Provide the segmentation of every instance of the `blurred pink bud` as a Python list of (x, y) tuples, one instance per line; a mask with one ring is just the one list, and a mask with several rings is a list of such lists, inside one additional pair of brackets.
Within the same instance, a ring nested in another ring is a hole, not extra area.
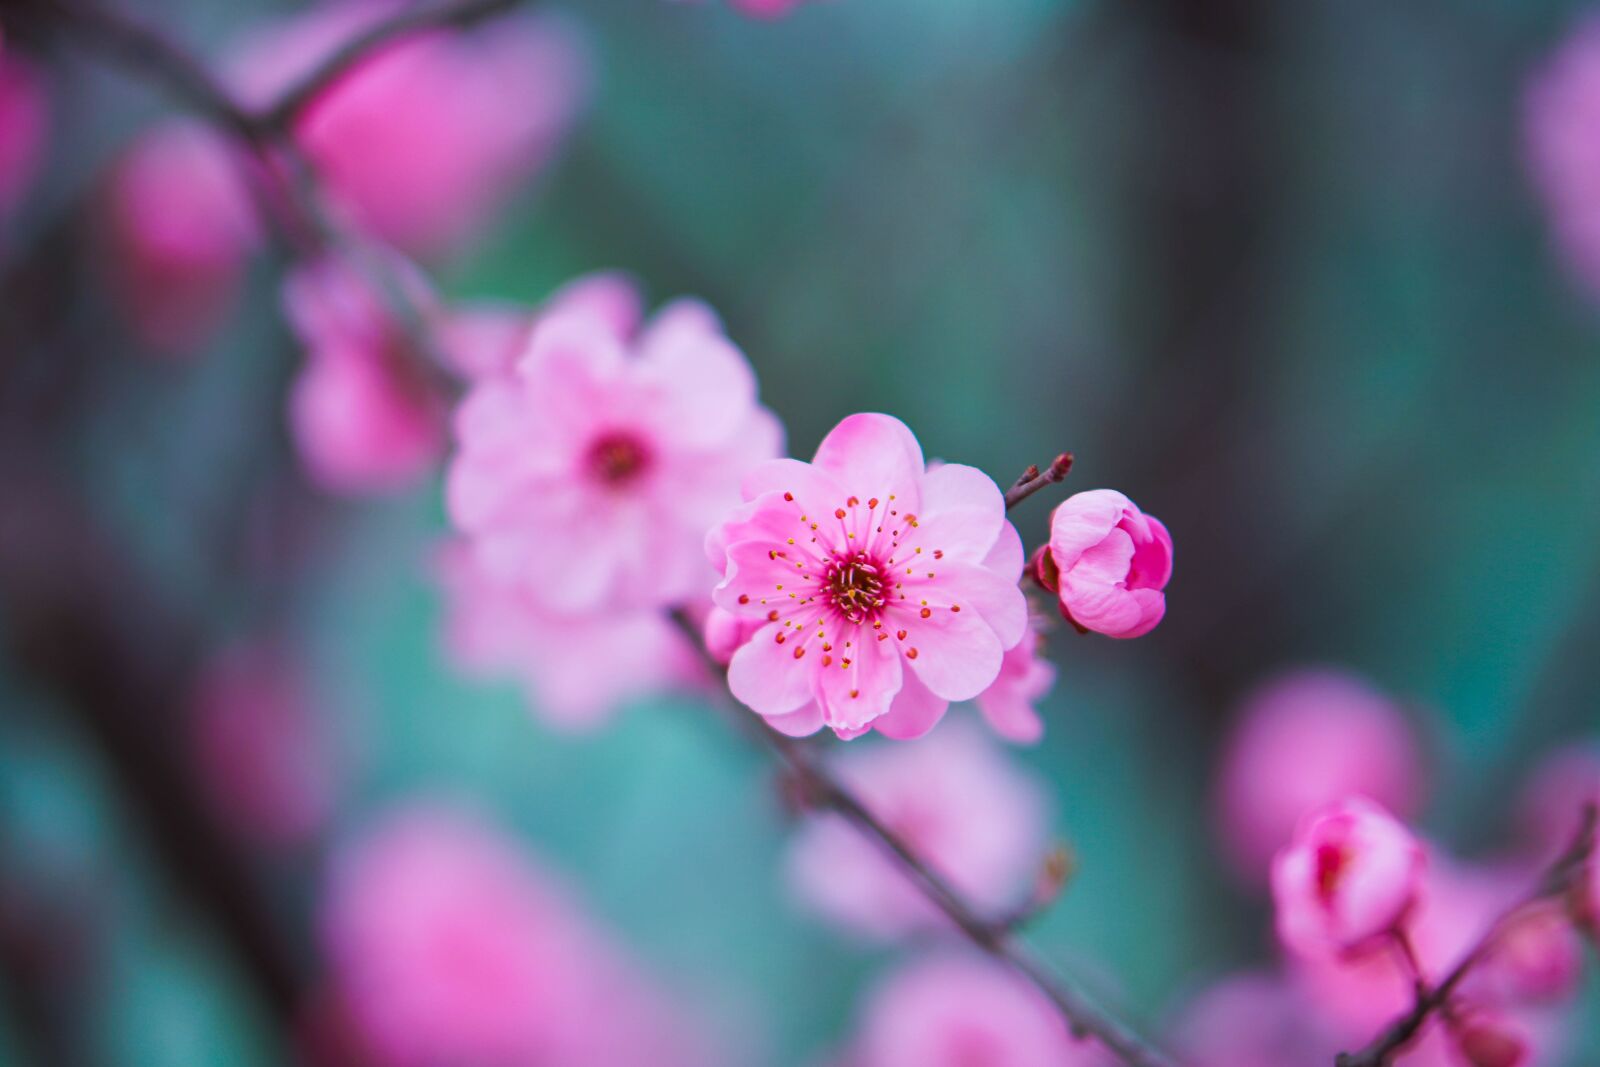
[(33, 65), (0, 42), (0, 218), (7, 216), (16, 208), (31, 185), (42, 163), (48, 134), (49, 110), (42, 79)]
[(1426, 864), (1424, 850), (1408, 830), (1379, 805), (1363, 797), (1351, 797), (1307, 814), (1299, 823), (1291, 843), (1276, 856), (1271, 874), (1279, 937), (1285, 946), (1305, 956), (1352, 955), (1369, 949), (1400, 928), (1417, 901)]
[(1514, 1002), (1544, 1002), (1564, 1000), (1574, 994), (1580, 986), (1584, 967), (1583, 946), (1564, 908), (1554, 905), (1525, 913), (1510, 923), (1496, 940), (1491, 954), (1483, 967), (1488, 979), (1497, 985), (1499, 993)]
[(1415, 811), (1422, 774), (1410, 725), (1395, 702), (1357, 676), (1330, 669), (1301, 669), (1275, 676), (1247, 695), (1222, 752), (1214, 790), (1217, 829), (1236, 871), (1247, 883), (1265, 885), (1272, 855), (1287, 842), (1304, 814), (1349, 795), (1364, 795), (1403, 817)]
[(416, 349), (390, 296), (364, 268), (388, 272), (396, 287), (426, 313), (432, 298), (420, 276), (399, 260), (376, 254), (362, 258), (329, 258), (294, 269), (283, 286), (285, 310), (307, 353), (304, 366), (294, 383), (289, 402), (290, 429), (312, 479), (327, 490), (342, 492), (392, 491), (414, 484), (439, 458), (444, 446), (443, 407), (418, 362), (425, 357)]
[(241, 834), (272, 844), (300, 844), (315, 836), (328, 820), (334, 797), (334, 770), (327, 738), (317, 718), (298, 665), (279, 650), (253, 645), (233, 648), (204, 668), (193, 697), (191, 741), (200, 779), (222, 819)]
[(1051, 519), (1050, 555), (1059, 574), (1059, 599), (1063, 615), (1079, 627), (1117, 638), (1133, 638), (1147, 633), (1165, 616), (1165, 589), (1172, 572), (1173, 544), (1164, 524), (1144, 514), (1124, 494), (1111, 490), (1093, 490), (1074, 494), (1056, 508)]
[(999, 674), (991, 685), (976, 698), (978, 709), (990, 726), (999, 736), (1016, 743), (1033, 744), (1043, 736), (1043, 724), (1035, 706), (1053, 687), (1056, 677), (1056, 668), (1043, 657), (1044, 638), (1031, 620), (1021, 640), (1005, 653)]
[(1531, 77), (1524, 101), (1524, 127), (1527, 164), (1551, 219), (1557, 243), (1573, 274), (1592, 294), (1600, 295), (1600, 141), (1595, 132), (1600, 129), (1600, 17), (1590, 14), (1581, 18), (1566, 39)]
[(114, 163), (104, 194), (111, 282), (125, 314), (139, 338), (160, 353), (185, 353), (206, 342), (235, 306), (247, 255), (259, 242), (259, 228), (241, 169), (245, 162), (224, 136), (199, 122), (171, 121), (142, 134)]
[(759, 19), (776, 19), (786, 16), (802, 5), (803, 0), (729, 0), (729, 6), (744, 15)]
[(1293, 983), (1278, 974), (1248, 972), (1228, 976), (1202, 990), (1184, 1009), (1174, 1030), (1172, 1046), (1191, 1067), (1301, 1067), (1306, 1064), (1332, 1062), (1340, 1047), (1316, 1025), (1313, 1005), (1307, 1003)]
[(1529, 777), (1518, 805), (1519, 828), (1523, 839), (1531, 844), (1537, 859), (1551, 860), (1571, 844), (1579, 828), (1585, 806), (1589, 804), (1600, 805), (1600, 744), (1588, 742), (1558, 750), (1543, 760)]
[[(997, 917), (1023, 903), (1046, 852), (1046, 800), (1040, 784), (1014, 764), (982, 732), (967, 722), (951, 725), (913, 746), (868, 745), (839, 753), (836, 771), (868, 808), (982, 911)], [(918, 930), (943, 928), (947, 923), (880, 846), (835, 814), (823, 813), (812, 817), (796, 836), (788, 865), (797, 894), (818, 912), (849, 929), (876, 938), (896, 938)]]
[(629, 701), (701, 680), (704, 671), (686, 638), (659, 609), (584, 615), (560, 615), (549, 611), (519, 585), (497, 581), (484, 571), (466, 544), (456, 541), (446, 546), (440, 557), (441, 578), (446, 597), (445, 643), (459, 667), (479, 676), (512, 678), (524, 685), (529, 705), (548, 723), (565, 731), (597, 728)]
[(1087, 1041), (1075, 1041), (1048, 1000), (1018, 976), (983, 957), (952, 955), (927, 957), (902, 966), (879, 983), (868, 996), (849, 1064), (858, 1067), (1086, 1067), (1111, 1063), (1098, 1047)]
[[(294, 131), (299, 143), (349, 217), (369, 235), (422, 259), (447, 253), (478, 233), (509, 194), (551, 160), (588, 93), (590, 65), (586, 44), (572, 26), (554, 15), (531, 14), (502, 17), (475, 28), (412, 34), (365, 59), (326, 89), (304, 112)], [(242, 96), (255, 104), (271, 100), (358, 34), (397, 9), (393, 0), (352, 0), (321, 5), (254, 36), (239, 53), (234, 67)]]
[(1471, 1067), (1518, 1067), (1527, 1061), (1529, 1050), (1526, 1042), (1502, 1021), (1473, 1017), (1455, 1027), (1457, 1046), (1462, 1056)]
[(371, 1051), (379, 1067), (430, 1067), (441, 1063), (560, 1064), (564, 1067), (698, 1067), (707, 1060), (689, 1024), (544, 871), (498, 830), (461, 810), (435, 804), (420, 804), (385, 819), (338, 855), (320, 911), (320, 932), (337, 994), (359, 1036), (357, 1046)]
[(1050, 551), (1050, 547), (1047, 543), (1036, 549), (1027, 566), (1027, 572), (1037, 583), (1042, 588), (1052, 593), (1059, 593), (1059, 583), (1060, 575)]
[(570, 300), (540, 316), (514, 372), (477, 380), (457, 410), (455, 424), (459, 448), (448, 469), (448, 510), (486, 570), (499, 581), (517, 584), (531, 600), (561, 615), (654, 609), (703, 597), (716, 579), (702, 549), (706, 531), (737, 502), (740, 478), (781, 450), (782, 426), (758, 401), (755, 375), (743, 353), (727, 339), (709, 307), (684, 299), (665, 306), (636, 335), (618, 329), (625, 319), (611, 302)]
[(724, 577), (712, 594), (719, 608), (763, 624), (729, 662), (729, 688), (737, 699), (769, 720), (814, 706), (811, 730), (827, 725), (843, 738), (874, 730), (905, 740), (930, 731), (953, 701), (970, 700), (987, 690), (1000, 673), (1004, 652), (1021, 641), (1027, 621), (1025, 599), (1016, 585), (1024, 563), (1021, 541), (1006, 517), (1002, 495), (992, 479), (973, 468), (952, 463), (928, 469), (916, 438), (903, 423), (885, 414), (850, 415), (826, 436), (811, 463), (783, 459), (762, 465), (743, 480), (745, 502), (707, 536), (706, 551)]

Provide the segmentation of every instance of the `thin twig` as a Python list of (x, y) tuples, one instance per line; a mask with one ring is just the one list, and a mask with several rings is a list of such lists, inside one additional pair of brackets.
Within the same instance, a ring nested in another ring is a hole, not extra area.
[(1595, 855), (1597, 814), (1595, 804), (1585, 808), (1579, 829), (1571, 844), (1546, 870), (1533, 890), (1498, 916), (1485, 933), (1436, 986), (1429, 990), (1422, 984), (1411, 1010), (1393, 1022), (1366, 1047), (1356, 1053), (1341, 1053), (1336, 1060), (1336, 1067), (1384, 1067), (1414, 1039), (1433, 1015), (1448, 1011), (1455, 991), (1475, 968), (1489, 955), (1504, 932), (1528, 910), (1565, 897), (1579, 885)]
[(1047, 486), (1063, 481), (1072, 468), (1074, 458), (1072, 453), (1061, 453), (1042, 471), (1036, 466), (1029, 466), (1005, 493), (1005, 503), (1008, 510), (1012, 508)]
[[(812, 752), (812, 747), (777, 731), (758, 716), (740, 707), (731, 708), (733, 720), (780, 761), (811, 806), (834, 812), (883, 849), (910, 878), (914, 885), (975, 947), (1028, 981), (1050, 1001), (1077, 1038), (1092, 1037), (1130, 1067), (1173, 1067), (1173, 1061), (1080, 990), (1066, 983), (1026, 945), (1017, 940), (1010, 916), (988, 920), (898, 834), (874, 815)], [(705, 654), (697, 625), (680, 610), (672, 616), (698, 650)], [(719, 676), (723, 669), (705, 656), (709, 668)]]

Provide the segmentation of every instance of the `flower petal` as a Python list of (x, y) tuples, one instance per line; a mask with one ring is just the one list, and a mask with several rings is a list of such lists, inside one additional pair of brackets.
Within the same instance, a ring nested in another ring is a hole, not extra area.
[(781, 623), (773, 622), (763, 627), (743, 646), (734, 653), (728, 669), (728, 686), (735, 698), (756, 712), (768, 717), (779, 716), (796, 711), (813, 698), (821, 658), (815, 655), (796, 660), (788, 640), (789, 633)]
[(992, 479), (977, 468), (959, 464), (946, 464), (928, 472), (921, 481), (921, 502), (917, 511), (918, 523), (912, 543), (940, 548), (946, 555), (975, 562), (981, 561), (994, 545), (1006, 525), (1004, 497)]
[(873, 727), (887, 737), (899, 740), (913, 740), (926, 734), (943, 718), (950, 703), (934, 695), (920, 680), (915, 671), (907, 671), (904, 676), (903, 684), (888, 712), (874, 721)]
[(1057, 567), (1063, 571), (1072, 568), (1082, 553), (1100, 542), (1122, 519), (1127, 512), (1137, 510), (1126, 496), (1114, 490), (1101, 489), (1077, 493), (1058, 506), (1052, 514), (1050, 546)]
[(839, 423), (821, 442), (813, 462), (815, 466), (830, 475), (845, 492), (862, 498), (896, 496), (901, 512), (915, 512), (920, 506), (920, 483), (924, 474), (924, 461), (919, 443), (903, 422), (890, 416), (876, 413), (864, 413), (850, 416)]
[(885, 617), (885, 627), (906, 631), (907, 639), (894, 641), (919, 678), (937, 697), (954, 702), (972, 699), (987, 688), (998, 676), (1004, 651), (993, 627), (975, 611), (930, 610), (930, 616), (922, 619), (919, 608), (901, 606), (899, 602)]
[[(823, 716), (828, 725), (847, 730), (857, 729), (875, 721), (888, 710), (903, 681), (900, 657), (890, 640), (879, 641), (870, 626), (840, 626), (832, 639), (831, 664), (824, 659), (817, 675), (817, 693)], [(807, 655), (822, 657), (821, 642), (813, 642)]]

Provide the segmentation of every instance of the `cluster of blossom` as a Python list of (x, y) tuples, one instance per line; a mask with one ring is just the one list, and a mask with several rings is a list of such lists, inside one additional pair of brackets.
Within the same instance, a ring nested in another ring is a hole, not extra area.
[[(1244, 885), (1271, 889), (1284, 956), (1278, 968), (1228, 975), (1196, 996), (1176, 1024), (1173, 1045), (1197, 1066), (1292, 1067), (1309, 1062), (1331, 1062), (1337, 1052), (1361, 1047), (1413, 1007), (1418, 985), (1435, 986), (1529, 890), (1543, 868), (1572, 841), (1584, 802), (1600, 802), (1600, 750), (1574, 749), (1557, 755), (1531, 776), (1517, 836), (1522, 851), (1488, 861), (1467, 862), (1416, 836), (1393, 813), (1412, 814), (1423, 797), (1419, 747), (1402, 711), (1363, 680), (1317, 668), (1294, 672), (1269, 682), (1247, 700), (1219, 766), (1215, 806), (1219, 836)], [(1581, 977), (1583, 934), (1600, 914), (1600, 881), (1591, 869), (1580, 893), (1518, 909), (1447, 1003), (1393, 1061), (1401, 1064), (1530, 1067), (1559, 1060)]]

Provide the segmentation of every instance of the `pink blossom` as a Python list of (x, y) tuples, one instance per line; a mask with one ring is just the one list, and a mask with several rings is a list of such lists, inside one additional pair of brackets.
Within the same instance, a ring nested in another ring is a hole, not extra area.
[[(584, 42), (569, 24), (552, 15), (532, 14), (503, 17), (473, 29), (412, 34), (370, 56), (331, 85), (305, 110), (293, 133), (345, 211), (367, 234), (422, 259), (444, 254), (476, 234), (519, 184), (542, 168), (554, 155), (588, 92), (590, 62)], [(233, 65), (241, 94), (252, 104), (270, 101), (356, 35), (398, 8), (394, 0), (353, 0), (322, 5), (259, 33), (240, 50)]]
[(1332, 1063), (1340, 1045), (1316, 1023), (1314, 1004), (1307, 1003), (1293, 982), (1276, 973), (1246, 972), (1228, 976), (1203, 989), (1184, 1009), (1175, 1028), (1171, 1045), (1191, 1067), (1302, 1067), (1306, 1064)]
[[(891, 828), (980, 909), (996, 916), (1024, 902), (1046, 850), (1046, 802), (1041, 785), (1010, 762), (979, 729), (965, 722), (948, 727), (914, 746), (871, 745), (839, 754), (835, 770), (869, 810)], [(917, 930), (943, 927), (946, 923), (882, 849), (837, 815), (825, 813), (812, 817), (796, 836), (788, 865), (797, 895), (820, 913), (849, 929), (878, 938), (895, 938)]]
[(443, 343), (453, 368), (464, 377), (473, 380), (513, 373), (518, 360), (526, 351), (535, 325), (544, 316), (568, 312), (580, 312), (595, 315), (622, 335), (630, 335), (638, 329), (643, 311), (637, 286), (628, 275), (618, 272), (597, 272), (580, 277), (559, 288), (539, 309), (505, 302), (482, 302), (465, 304), (452, 310), (442, 323)]
[(1600, 56), (1600, 16), (1586, 15), (1576, 24), (1565, 40), (1530, 80), (1524, 102), (1524, 126), (1527, 161), (1534, 183), (1543, 197), (1554, 228), (1556, 241), (1572, 272), (1593, 292), (1600, 293), (1600, 176)]
[(320, 911), (319, 929), (339, 1000), (358, 1036), (357, 1046), (370, 1050), (379, 1067), (429, 1067), (439, 1063), (561, 1064), (567, 1067), (633, 1067), (645, 1063), (667, 1067), (700, 1067), (706, 1056), (678, 1011), (582, 912), (568, 894), (495, 828), (449, 805), (421, 804), (391, 815), (339, 854)]
[(976, 698), (978, 709), (993, 730), (1000, 736), (1017, 743), (1033, 744), (1043, 736), (1043, 724), (1034, 705), (1054, 687), (1057, 669), (1043, 657), (1044, 638), (1031, 620), (1022, 640), (1004, 654), (1000, 672), (995, 681)]
[(0, 218), (7, 216), (16, 208), (36, 177), (44, 156), (49, 124), (49, 108), (42, 79), (32, 64), (0, 42)]
[(1567, 1000), (1581, 985), (1584, 963), (1583, 946), (1564, 907), (1553, 904), (1523, 914), (1510, 923), (1496, 940), (1493, 951), (1483, 965), (1485, 980), (1492, 983), (1499, 999), (1513, 1003), (1546, 1003)]
[(703, 672), (691, 645), (659, 609), (571, 616), (552, 613), (517, 584), (494, 581), (462, 541), (448, 544), (440, 557), (440, 572), (447, 603), (444, 640), (456, 663), (469, 672), (483, 677), (510, 678), (523, 684), (529, 705), (554, 727), (570, 730), (592, 729), (602, 724), (620, 707), (643, 696), (702, 680)]
[(1085, 1041), (1075, 1041), (1049, 1002), (1018, 976), (983, 957), (943, 954), (916, 960), (889, 975), (868, 995), (859, 1032), (848, 1061), (855, 1067), (1083, 1067), (1110, 1063), (1101, 1049)]
[(1292, 670), (1268, 680), (1245, 698), (1221, 756), (1215, 789), (1217, 829), (1238, 873), (1249, 883), (1264, 884), (1273, 854), (1288, 841), (1299, 819), (1309, 811), (1350, 795), (1365, 795), (1404, 817), (1415, 810), (1422, 775), (1410, 726), (1395, 702), (1356, 676), (1327, 668)]
[(299, 844), (311, 838), (323, 827), (331, 811), (335, 785), (328, 741), (315, 718), (313, 705), (298, 666), (279, 650), (252, 645), (235, 647), (207, 665), (197, 685), (193, 701), (191, 745), (199, 777), (222, 819), (242, 834), (273, 844)]
[(1407, 829), (1380, 806), (1366, 798), (1352, 797), (1313, 811), (1301, 819), (1291, 842), (1274, 858), (1272, 877), (1279, 937), (1287, 948), (1308, 956), (1334, 954), (1351, 955), (1371, 947), (1402, 924), (1417, 901), (1425, 865), (1424, 850)]
[(284, 283), (284, 305), (292, 326), (307, 349), (306, 361), (291, 390), (289, 413), (292, 435), (313, 480), (331, 491), (390, 491), (411, 485), (437, 461), (444, 447), (442, 407), (416, 362), (420, 357), (385, 293), (379, 291), (371, 273), (386, 270), (416, 305), (428, 303), (428, 292), (418, 276), (397, 261), (375, 256), (361, 262), (345, 258), (330, 258), (297, 268)]
[(259, 242), (259, 227), (241, 175), (242, 158), (223, 136), (199, 122), (171, 121), (142, 134), (121, 156), (111, 171), (104, 199), (112, 284), (129, 321), (145, 344), (160, 352), (183, 353), (205, 342), (231, 311), (237, 299), (248, 252)]
[(1056, 508), (1051, 519), (1050, 555), (1063, 616), (1081, 628), (1121, 639), (1145, 635), (1159, 623), (1165, 612), (1164, 589), (1171, 577), (1173, 549), (1171, 538), (1163, 524), (1140, 511), (1127, 497), (1113, 490), (1092, 490), (1073, 495)]
[(755, 375), (742, 353), (725, 337), (714, 314), (699, 302), (680, 300), (664, 308), (636, 334), (621, 331), (615, 316), (598, 312), (592, 303), (560, 306), (541, 315), (514, 373), (479, 379), (458, 409), (455, 422), (460, 447), (448, 471), (447, 498), (451, 516), (495, 580), (518, 583), (537, 602), (560, 614), (659, 608), (705, 595), (715, 579), (701, 549), (706, 530), (738, 500), (739, 481), (751, 468), (780, 452), (782, 431), (775, 417), (757, 403)]
[(707, 537), (706, 550), (725, 576), (712, 595), (719, 608), (764, 625), (731, 658), (728, 684), (735, 697), (770, 720), (808, 711), (810, 723), (787, 723), (795, 733), (828, 726), (846, 738), (874, 728), (899, 739), (922, 736), (942, 717), (950, 702), (976, 698), (999, 677), (1004, 653), (1022, 640), (1027, 623), (1026, 604), (1017, 583), (1023, 564), (1022, 547), (994, 481), (972, 467), (950, 464), (927, 470), (916, 438), (901, 422), (886, 415), (862, 414), (849, 417), (825, 437), (812, 463), (783, 459), (763, 465), (743, 481), (745, 503)]

